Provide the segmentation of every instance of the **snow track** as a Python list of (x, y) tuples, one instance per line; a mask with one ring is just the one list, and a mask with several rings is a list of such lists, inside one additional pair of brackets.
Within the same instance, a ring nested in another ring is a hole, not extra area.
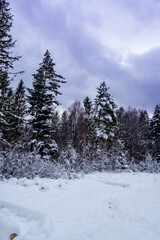
[(130, 185), (126, 183), (117, 182), (113, 182), (106, 180), (94, 179), (90, 178), (94, 181), (98, 181), (96, 182), (102, 183), (106, 185), (115, 186), (122, 187), (126, 188), (124, 187), (130, 187)]

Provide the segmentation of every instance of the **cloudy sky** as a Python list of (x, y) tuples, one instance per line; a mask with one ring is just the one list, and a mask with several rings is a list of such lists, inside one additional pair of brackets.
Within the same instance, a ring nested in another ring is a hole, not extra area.
[[(56, 65), (55, 69), (57, 73), (63, 75), (66, 79), (67, 83), (62, 86), (61, 91), (63, 95), (60, 99), (64, 110), (76, 100), (82, 100), (88, 95), (92, 100), (96, 96), (96, 88), (105, 80), (117, 105), (125, 107), (131, 106), (153, 112), (155, 105), (160, 103), (160, 0), (94, 0), (35, 0), (10, 0), (12, 11), (14, 15), (14, 27), (12, 30), (12, 35), (17, 41), (15, 50), (18, 54), (23, 56), (19, 63), (15, 63), (15, 68), (21, 70), (26, 70), (22, 77), (27, 87), (32, 87), (32, 74), (35, 73), (42, 61), (44, 53), (48, 48)], [(15, 80), (14, 85), (18, 83)]]

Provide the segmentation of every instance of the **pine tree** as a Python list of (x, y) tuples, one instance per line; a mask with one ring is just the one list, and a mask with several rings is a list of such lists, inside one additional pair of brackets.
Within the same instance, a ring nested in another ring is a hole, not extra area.
[(97, 140), (99, 139), (103, 141), (105, 141), (114, 136), (114, 132), (116, 124), (116, 117), (115, 110), (116, 106), (113, 100), (111, 95), (108, 91), (109, 89), (106, 85), (104, 81), (103, 83), (101, 83), (99, 88), (97, 88), (97, 94), (95, 100), (95, 118), (94, 116), (95, 121), (95, 125), (97, 134)]
[(155, 153), (154, 154), (156, 160), (158, 160), (156, 161), (160, 163), (160, 105), (156, 105), (153, 116), (151, 124), (152, 129), (152, 133), (154, 142)]
[(34, 143), (36, 142), (38, 148), (38, 152), (44, 157), (50, 156), (54, 156), (54, 155), (57, 150), (57, 145), (55, 141), (52, 137), (54, 134), (54, 129), (52, 128), (53, 116), (53, 112), (60, 103), (56, 97), (62, 93), (59, 92), (60, 84), (65, 83), (64, 79), (61, 75), (57, 75), (54, 68), (55, 66), (48, 50), (44, 55), (43, 61), (40, 65), (38, 70), (36, 74), (33, 74), (33, 89), (28, 89), (30, 95), (28, 98), (30, 106), (29, 111), (32, 117), (31, 124), (33, 128), (33, 139), (32, 144), (35, 145)]

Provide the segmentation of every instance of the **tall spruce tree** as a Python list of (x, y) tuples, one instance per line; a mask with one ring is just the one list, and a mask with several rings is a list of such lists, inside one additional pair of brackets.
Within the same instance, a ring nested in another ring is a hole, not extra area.
[(97, 140), (99, 139), (103, 141), (110, 139), (110, 137), (114, 136), (114, 131), (116, 124), (116, 117), (115, 110), (116, 106), (114, 102), (110, 93), (108, 92), (109, 88), (107, 87), (105, 82), (104, 82), (102, 83), (101, 83), (99, 88), (97, 88), (97, 94), (95, 100), (95, 124), (97, 135)]
[(55, 64), (52, 59), (48, 50), (44, 55), (43, 61), (40, 65), (38, 70), (36, 74), (33, 74), (33, 89), (28, 89), (30, 95), (28, 98), (30, 106), (29, 111), (32, 117), (31, 122), (33, 129), (33, 138), (32, 142), (33, 146), (36, 144), (39, 153), (44, 157), (51, 156), (55, 156), (55, 152), (57, 151), (57, 144), (53, 138), (54, 134), (54, 129), (52, 128), (53, 116), (54, 116), (53, 112), (56, 108), (60, 104), (57, 98), (57, 96), (61, 94), (59, 91), (60, 85), (61, 83), (65, 83), (64, 79), (61, 75), (57, 75), (55, 71)]
[(160, 105), (156, 105), (153, 116), (151, 124), (152, 128), (152, 134), (154, 142), (154, 150), (155, 148), (154, 154), (156, 160), (158, 160), (156, 161), (160, 163)]
[(11, 93), (10, 82), (13, 78), (15, 74), (12, 72), (14, 68), (14, 62), (19, 60), (21, 58), (18, 56), (13, 56), (12, 50), (15, 46), (15, 42), (12, 37), (11, 32), (10, 34), (13, 24), (13, 16), (10, 11), (9, 2), (6, 0), (0, 0), (0, 135), (1, 140), (5, 141), (9, 140), (4, 138), (8, 135), (11, 130), (10, 128), (11, 120), (9, 117), (9, 113), (10, 107), (8, 104), (10, 104)]

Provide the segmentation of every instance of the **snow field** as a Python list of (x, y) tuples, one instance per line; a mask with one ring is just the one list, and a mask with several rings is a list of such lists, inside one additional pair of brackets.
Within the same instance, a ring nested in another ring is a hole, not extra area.
[(0, 182), (0, 240), (5, 240), (9, 239), (9, 235), (15, 231), (18, 235), (17, 240), (110, 240), (145, 240), (159, 240), (160, 232), (160, 174), (136, 173), (98, 173), (87, 175), (82, 179), (69, 180), (61, 179), (56, 180), (46, 179), (41, 179), (37, 178), (32, 180), (22, 179), (11, 179)]

